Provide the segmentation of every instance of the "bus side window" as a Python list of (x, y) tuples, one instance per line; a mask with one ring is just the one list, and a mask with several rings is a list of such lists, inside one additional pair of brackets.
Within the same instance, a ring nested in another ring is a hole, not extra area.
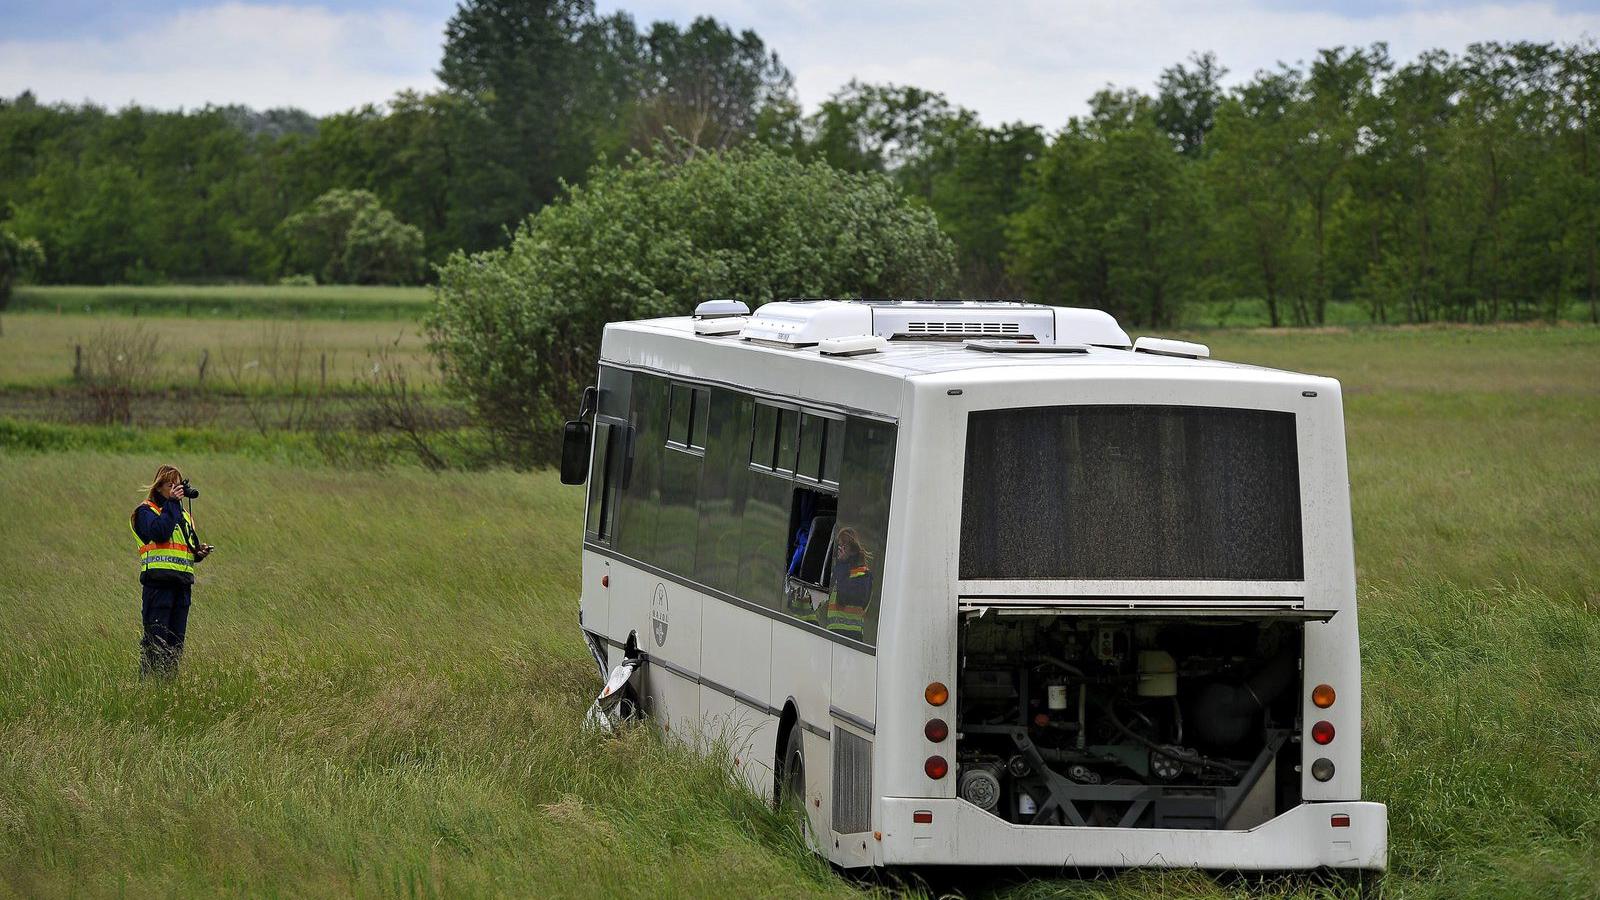
[(765, 403), (756, 402), (750, 453), (750, 465), (770, 470), (773, 466), (778, 409)]
[[(840, 493), (831, 560), (832, 580), (825, 624), (831, 632), (869, 644), (875, 643), (879, 601), (883, 590), (881, 572), (886, 546), (896, 440), (896, 425), (851, 416), (844, 429), (839, 471)], [(835, 436), (830, 428), (828, 441)]]
[(774, 468), (783, 472), (794, 472), (798, 448), (799, 411), (792, 409), (780, 409), (778, 423), (778, 452)]
[(799, 443), (799, 457), (795, 471), (797, 476), (812, 480), (820, 480), (821, 459), (827, 420), (823, 417), (809, 413), (801, 415), (801, 425)]
[(709, 428), (710, 402), (711, 390), (706, 387), (696, 387), (693, 392), (691, 428), (689, 440), (689, 446), (693, 449), (704, 451), (707, 446), (707, 437)]
[(669, 387), (669, 413), (667, 433), (667, 441), (669, 445), (684, 447), (689, 445), (694, 391), (690, 386), (672, 382)]
[(622, 461), (616, 439), (620, 430), (610, 422), (597, 421), (595, 425), (593, 458), (590, 471), (590, 493), (588, 498), (587, 531), (602, 542), (610, 540), (616, 503), (617, 473)]
[(825, 427), (821, 477), (823, 481), (839, 484), (845, 438), (846, 422), (838, 420), (828, 420)]

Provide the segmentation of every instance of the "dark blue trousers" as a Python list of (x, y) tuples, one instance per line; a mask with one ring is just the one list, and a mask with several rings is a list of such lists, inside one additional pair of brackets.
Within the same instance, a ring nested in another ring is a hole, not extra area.
[(191, 600), (192, 585), (180, 584), (148, 584), (142, 586), (142, 613), (143, 635), (141, 641), (141, 675), (172, 675), (176, 673), (178, 662), (182, 652)]

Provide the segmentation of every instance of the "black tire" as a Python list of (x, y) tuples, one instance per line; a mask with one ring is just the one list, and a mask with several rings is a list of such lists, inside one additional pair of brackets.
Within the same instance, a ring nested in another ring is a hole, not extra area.
[(780, 810), (791, 809), (799, 813), (803, 823), (805, 814), (805, 766), (802, 731), (799, 725), (795, 724), (791, 728), (787, 737), (779, 786), (778, 806)]

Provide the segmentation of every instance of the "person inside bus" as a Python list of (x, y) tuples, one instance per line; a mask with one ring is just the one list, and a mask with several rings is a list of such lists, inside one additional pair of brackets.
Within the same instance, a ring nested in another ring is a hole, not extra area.
[(858, 640), (864, 640), (866, 612), (871, 596), (873, 576), (870, 567), (870, 557), (853, 527), (840, 528), (834, 541), (833, 577), (832, 591), (827, 608), (827, 627), (831, 632)]

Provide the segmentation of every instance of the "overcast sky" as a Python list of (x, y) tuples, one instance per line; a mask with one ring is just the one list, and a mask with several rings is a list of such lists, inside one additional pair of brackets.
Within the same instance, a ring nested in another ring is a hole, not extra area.
[[(808, 109), (849, 79), (910, 84), (943, 92), (992, 123), (1021, 120), (1058, 128), (1106, 83), (1149, 89), (1161, 69), (1197, 51), (1214, 50), (1235, 82), (1260, 69), (1308, 58), (1318, 48), (1386, 41), (1398, 61), (1435, 46), (1458, 52), (1474, 41), (1570, 41), (1600, 36), (1600, 0), (1473, 2), (1469, 0), (1356, 0), (1352, 2), (1260, 0), (1208, 4), (1189, 0), (886, 0), (645, 0), (622, 4), (605, 1), (601, 10), (628, 9), (641, 23), (711, 14), (737, 29), (754, 28), (795, 74), (798, 94)], [(131, 0), (116, 2), (0, 0), (0, 96), (31, 89), (44, 100), (90, 101), (114, 107), (133, 103), (166, 108), (242, 102), (255, 107), (296, 106), (322, 114), (386, 99), (401, 88), (433, 89), (444, 24), (455, 0), (241, 1)]]

